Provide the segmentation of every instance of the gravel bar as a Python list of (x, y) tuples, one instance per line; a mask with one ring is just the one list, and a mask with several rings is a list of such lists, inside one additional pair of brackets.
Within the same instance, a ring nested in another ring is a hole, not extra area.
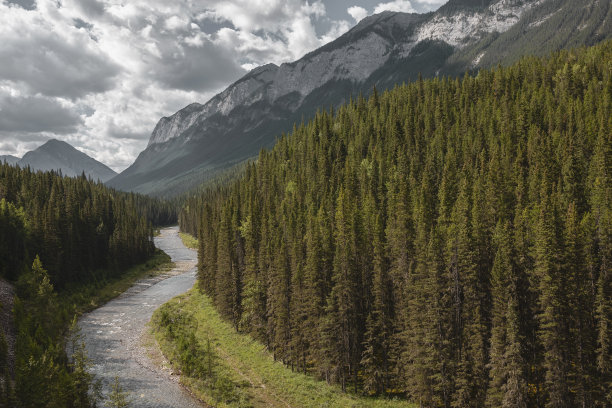
[(190, 393), (179, 384), (177, 375), (169, 370), (161, 368), (151, 361), (143, 344), (143, 337), (154, 310), (172, 298), (189, 290), (195, 282), (197, 253), (185, 247), (178, 235), (178, 227), (161, 229), (161, 235), (155, 238), (155, 245), (167, 253), (177, 266), (165, 280), (147, 279), (138, 282), (130, 289), (105, 305), (83, 316), (79, 321), (88, 354), (94, 364), (92, 372), (102, 383), (103, 394), (107, 395), (114, 379), (117, 375), (125, 391), (129, 392), (130, 407), (179, 408), (204, 407)]

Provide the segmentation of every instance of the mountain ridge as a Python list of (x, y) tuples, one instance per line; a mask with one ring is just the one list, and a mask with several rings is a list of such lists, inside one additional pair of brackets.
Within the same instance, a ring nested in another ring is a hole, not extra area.
[[(154, 194), (176, 194), (196, 185), (208, 176), (255, 155), (262, 148), (271, 147), (278, 135), (291, 129), (294, 123), (309, 117), (321, 107), (335, 106), (360, 93), (367, 93), (374, 86), (386, 90), (400, 83), (416, 79), (420, 72), (425, 77), (444, 75), (453, 76), (502, 63), (511, 63), (523, 54), (514, 43), (524, 43), (530, 54), (540, 55), (568, 46), (586, 44), (611, 37), (609, 5), (592, 0), (571, 1), (567, 0), (454, 0), (444, 5), (437, 11), (424, 14), (385, 12), (367, 17), (342, 36), (293, 62), (277, 65), (267, 64), (250, 71), (204, 104), (193, 104), (158, 122), (147, 147), (130, 167), (109, 182), (111, 186), (121, 189)], [(583, 35), (565, 35), (586, 24), (588, 33)], [(585, 13), (590, 13), (602, 21), (591, 21)], [(538, 49), (536, 38), (541, 39), (543, 45)], [(545, 17), (556, 11), (557, 17)], [(593, 34), (598, 28), (603, 35)]]

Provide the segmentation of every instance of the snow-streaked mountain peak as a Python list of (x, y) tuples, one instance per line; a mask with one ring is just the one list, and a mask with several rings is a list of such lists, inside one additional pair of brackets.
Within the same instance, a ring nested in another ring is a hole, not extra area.
[(518, 22), (524, 13), (545, 0), (530, 1), (520, 0), (501, 0), (480, 11), (469, 10), (460, 11), (451, 15), (438, 14), (433, 16), (429, 21), (419, 27), (413, 40), (417, 43), (424, 40), (434, 40), (443, 41), (455, 47), (462, 47), (479, 38), (484, 34), (495, 32), (504, 32)]
[[(354, 28), (336, 40), (292, 63), (286, 63), (279, 66), (268, 64), (254, 69), (209, 101), (205, 105), (193, 104), (169, 117), (162, 118), (156, 127), (149, 142), (149, 146), (177, 138), (193, 125), (200, 124), (215, 114), (227, 115), (237, 107), (245, 107), (261, 101), (272, 103), (292, 94), (296, 107), (313, 91), (331, 81), (349, 80), (355, 83), (363, 82), (392, 57), (403, 58), (408, 57), (415, 46), (423, 41), (431, 40), (444, 42), (455, 48), (461, 48), (478, 40), (485, 34), (495, 32), (504, 32), (518, 22), (522, 15), (536, 5), (548, 0), (497, 0), (484, 7), (463, 7), (461, 2), (453, 3), (452, 11), (430, 13), (425, 15), (385, 12), (364, 19)], [(205, 125), (199, 129), (206, 129)]]

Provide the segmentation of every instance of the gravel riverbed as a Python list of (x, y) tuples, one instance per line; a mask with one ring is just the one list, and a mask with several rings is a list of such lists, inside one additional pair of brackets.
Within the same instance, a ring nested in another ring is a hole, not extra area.
[(108, 393), (115, 376), (118, 376), (122, 386), (129, 394), (131, 402), (130, 407), (177, 408), (203, 407), (204, 406), (179, 384), (177, 375), (168, 369), (162, 368), (151, 360), (149, 353), (143, 345), (143, 339), (147, 331), (146, 325), (157, 308), (172, 298), (189, 290), (195, 282), (196, 272), (197, 253), (183, 245), (178, 235), (178, 226), (161, 230), (160, 236), (155, 238), (156, 246), (166, 252), (176, 264), (176, 268), (164, 277), (141, 280), (123, 294), (101, 307), (83, 316), (79, 321), (87, 351), (94, 364), (92, 372), (101, 382), (104, 395)]

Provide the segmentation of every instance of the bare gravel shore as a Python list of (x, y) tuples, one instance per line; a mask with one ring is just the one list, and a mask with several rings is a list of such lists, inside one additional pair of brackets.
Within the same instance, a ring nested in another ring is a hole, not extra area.
[(123, 388), (130, 393), (131, 407), (180, 408), (202, 407), (203, 405), (179, 384), (177, 375), (170, 370), (162, 368), (149, 357), (152, 353), (143, 345), (152, 342), (147, 338), (146, 327), (155, 309), (172, 298), (187, 291), (195, 283), (197, 253), (183, 245), (178, 235), (178, 226), (161, 230), (161, 235), (155, 238), (156, 246), (166, 252), (176, 264), (176, 268), (165, 276), (141, 280), (122, 295), (103, 306), (83, 316), (79, 322), (89, 356), (94, 362), (93, 372), (97, 378), (101, 380), (104, 394), (108, 393), (114, 377), (118, 376)]

